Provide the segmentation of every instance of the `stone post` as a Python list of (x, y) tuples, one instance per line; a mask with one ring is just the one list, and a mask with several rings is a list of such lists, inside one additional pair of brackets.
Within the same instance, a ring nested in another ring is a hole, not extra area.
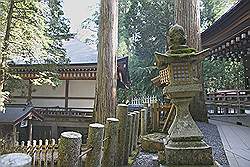
[(82, 136), (80, 133), (74, 132), (63, 132), (61, 135), (58, 150), (58, 165), (61, 167), (69, 167), (67, 166), (73, 167), (77, 167), (78, 165), (80, 152), (82, 140)]
[(92, 148), (92, 150), (87, 153), (86, 157), (85, 166), (88, 167), (100, 167), (101, 165), (102, 151), (103, 143), (104, 129), (104, 125), (98, 123), (94, 123), (89, 125), (88, 139), (87, 142), (87, 148)]
[(128, 121), (127, 132), (127, 136), (126, 140), (128, 144), (127, 155), (126, 157), (129, 157), (129, 154), (130, 156), (132, 151), (131, 147), (132, 133), (133, 115), (132, 114), (128, 114)]
[(141, 136), (146, 135), (146, 125), (145, 122), (146, 124), (145, 119), (146, 121), (145, 114), (146, 110), (145, 109), (141, 109), (141, 131), (140, 129), (141, 135), (140, 133)]
[(134, 112), (131, 113), (132, 117), (132, 122), (131, 137), (130, 144), (131, 150), (131, 154), (132, 152), (135, 148), (134, 147), (135, 129), (136, 123), (135, 119), (136, 121), (136, 113)]
[(23, 153), (12, 153), (8, 154), (5, 154), (0, 156), (0, 167), (31, 167), (32, 158), (28, 155)]
[(139, 120), (140, 112), (136, 111), (134, 111), (135, 115), (135, 128), (134, 132), (135, 130), (134, 139), (134, 143), (133, 141), (134, 145), (133, 147), (136, 149), (137, 147), (138, 138), (139, 124)]
[(117, 166), (119, 166), (123, 165), (124, 161), (125, 162), (129, 160), (125, 159), (125, 152), (126, 146), (125, 148), (126, 138), (126, 130), (128, 119), (128, 106), (125, 104), (118, 104), (117, 109), (117, 117), (119, 121), (118, 128), (118, 138), (117, 155)]
[(116, 156), (118, 140), (118, 126), (119, 120), (115, 118), (107, 118), (107, 120), (105, 125), (105, 129), (104, 146), (102, 162), (102, 167), (116, 167)]

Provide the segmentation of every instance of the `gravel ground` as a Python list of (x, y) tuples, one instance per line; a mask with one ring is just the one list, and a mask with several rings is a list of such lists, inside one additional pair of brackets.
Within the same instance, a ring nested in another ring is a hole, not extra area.
[(144, 152), (140, 152), (137, 157), (135, 161), (132, 166), (133, 167), (158, 167), (158, 163), (157, 158), (158, 160), (158, 155), (156, 154)]
[[(197, 122), (198, 127), (199, 127), (202, 132), (204, 136), (204, 139), (208, 145), (212, 146), (213, 152), (213, 156), (216, 161), (224, 167), (229, 167), (229, 165), (223, 146), (217, 127), (214, 125), (202, 122)], [(158, 165), (157, 158), (158, 158), (157, 154), (148, 153), (144, 152), (140, 152), (137, 157), (135, 161), (132, 166), (133, 167), (158, 167)]]
[(212, 146), (213, 152), (213, 156), (216, 161), (224, 167), (229, 167), (229, 165), (225, 152), (218, 130), (216, 125), (206, 123), (202, 122), (197, 122), (198, 127), (199, 127), (202, 132), (203, 133), (205, 142), (209, 145)]

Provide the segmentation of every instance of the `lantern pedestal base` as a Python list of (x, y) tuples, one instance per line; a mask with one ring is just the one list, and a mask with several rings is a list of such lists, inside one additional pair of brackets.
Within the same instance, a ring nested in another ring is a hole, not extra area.
[(176, 108), (176, 115), (174, 121), (169, 130), (169, 134), (170, 139), (166, 142), (165, 147), (165, 153), (167, 166), (184, 166), (186, 165), (187, 167), (192, 165), (194, 167), (213, 166), (214, 164), (212, 153), (212, 148), (206, 144), (203, 140), (203, 135), (192, 118), (189, 112), (189, 105), (192, 98), (190, 97), (185, 97), (181, 98), (180, 97), (176, 98), (173, 98), (172, 101)]
[(212, 154), (212, 148), (202, 141), (178, 142), (169, 141), (165, 147), (165, 151), (166, 161), (167, 165), (193, 165), (212, 165), (214, 164)]

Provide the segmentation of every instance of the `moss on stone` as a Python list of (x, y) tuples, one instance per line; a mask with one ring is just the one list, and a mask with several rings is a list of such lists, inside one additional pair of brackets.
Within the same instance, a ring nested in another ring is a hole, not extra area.
[(179, 54), (192, 53), (196, 53), (197, 52), (195, 48), (183, 48), (183, 49), (169, 50), (168, 53), (173, 54)]
[(128, 160), (128, 165), (131, 166), (134, 162), (136, 158), (139, 153), (139, 149), (135, 149), (134, 152), (133, 150)]

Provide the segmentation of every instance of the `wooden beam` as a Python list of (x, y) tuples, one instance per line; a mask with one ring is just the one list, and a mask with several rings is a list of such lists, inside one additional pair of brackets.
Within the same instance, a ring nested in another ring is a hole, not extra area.
[(66, 80), (65, 83), (65, 108), (68, 108), (69, 100), (69, 80)]

